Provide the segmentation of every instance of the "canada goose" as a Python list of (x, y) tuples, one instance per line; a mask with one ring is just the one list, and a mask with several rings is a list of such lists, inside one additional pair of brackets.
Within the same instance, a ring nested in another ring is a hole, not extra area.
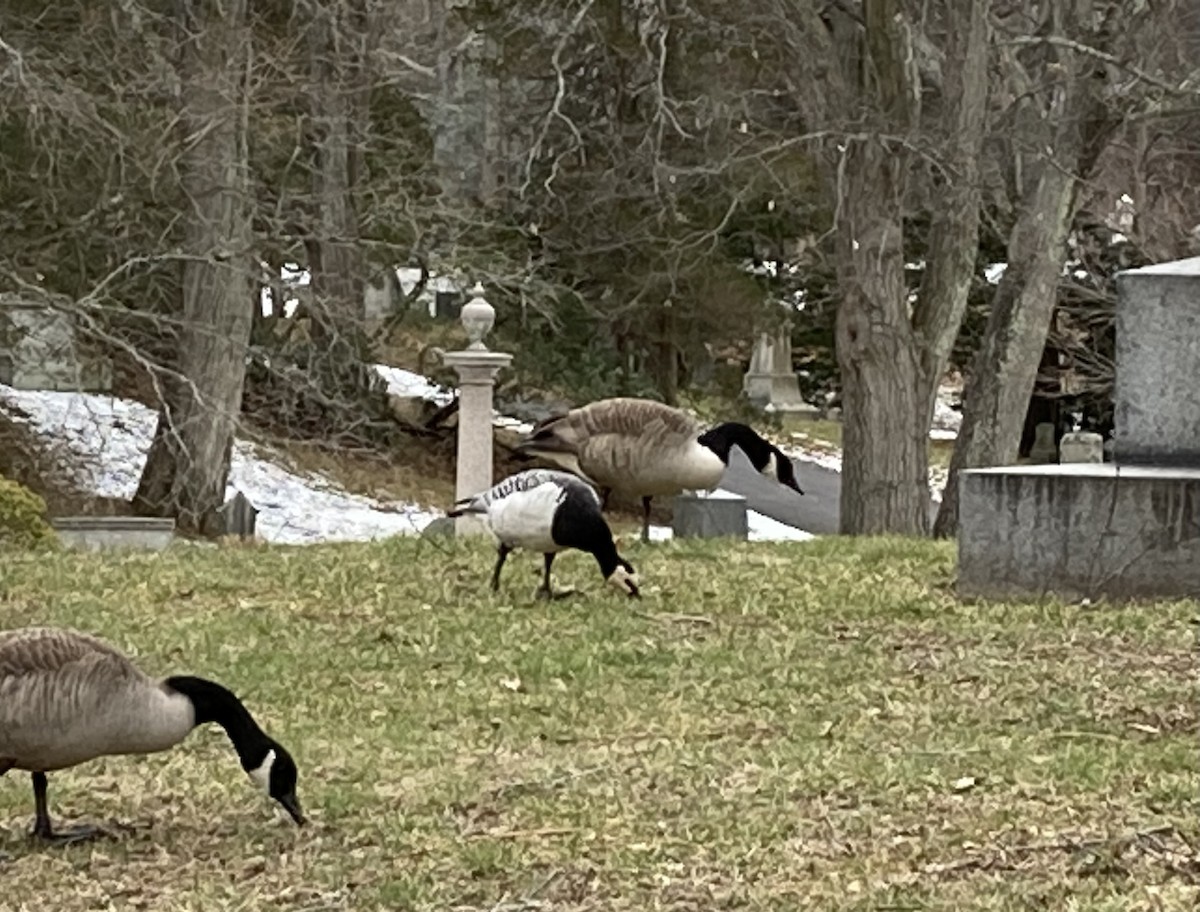
[(744, 423), (725, 422), (708, 430), (684, 411), (648, 399), (612, 398), (591, 403), (540, 422), (516, 448), (519, 454), (538, 457), (595, 483), (601, 492), (604, 509), (613, 490), (641, 497), (644, 514), (642, 541), (648, 541), (652, 497), (678, 494), (685, 490), (715, 490), (728, 466), (731, 449), (738, 445), (758, 472), (801, 494), (790, 458)]
[(52, 829), (47, 807), (47, 772), (69, 768), (104, 755), (147, 754), (166, 750), (182, 741), (195, 726), (214, 721), (225, 729), (247, 774), (288, 812), (299, 826), (306, 822), (296, 795), (297, 768), (289, 752), (262, 731), (240, 700), (222, 685), (198, 677), (176, 676), (157, 681), (149, 677), (113, 646), (93, 636), (73, 630), (44, 627), (33, 627), (0, 632), (0, 775), (13, 768), (32, 772), (36, 814), (33, 836), (46, 840), (71, 842), (102, 834), (98, 827), (83, 827), (67, 832)]
[(593, 554), (606, 581), (631, 597), (640, 597), (635, 569), (618, 554), (611, 531), (601, 512), (600, 499), (593, 489), (574, 475), (555, 470), (535, 469), (516, 473), (481, 494), (458, 501), (448, 515), (454, 517), (466, 514), (481, 514), (498, 543), (498, 556), (491, 582), (492, 591), (498, 591), (501, 570), (510, 552), (518, 547), (544, 553), (544, 578), (536, 597), (545, 599), (572, 595), (573, 589), (554, 595), (550, 579), (551, 566), (558, 552), (571, 548)]

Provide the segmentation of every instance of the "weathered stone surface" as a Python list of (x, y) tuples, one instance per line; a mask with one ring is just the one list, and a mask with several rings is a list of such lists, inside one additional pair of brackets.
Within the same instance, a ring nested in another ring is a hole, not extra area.
[(748, 540), (748, 515), (746, 499), (742, 496), (723, 491), (716, 491), (704, 497), (686, 493), (675, 498), (673, 513), (673, 533), (676, 538), (708, 538), (731, 537), (741, 540)]
[(1114, 459), (1117, 463), (1200, 467), (1200, 385), (1195, 381), (1200, 374), (1200, 256), (1121, 272), (1116, 278), (1120, 299), (1116, 312), (1115, 436)]
[(1059, 463), (1102, 463), (1104, 459), (1104, 441), (1102, 435), (1092, 432), (1075, 431), (1064, 434), (1059, 445)]
[[(450, 351), (443, 356), (443, 363), (457, 371), (459, 378), (459, 414), (457, 436), (456, 499), (464, 499), (488, 489), (493, 483), (493, 405), (494, 379), (497, 371), (511, 363), (512, 354), (486, 351)], [(458, 537), (489, 534), (481, 518), (474, 514), (456, 518), (456, 533)]]
[(1066, 597), (1106, 597), (1113, 600), (1194, 597), (1200, 592), (1200, 469), (1078, 463), (1046, 466), (1014, 466), (971, 470), (963, 473), (960, 506), (958, 589), (961, 595), (983, 597), (1058, 595)]
[(175, 523), (173, 519), (163, 518), (112, 516), (77, 516), (53, 518), (50, 523), (57, 533), (61, 542), (69, 549), (94, 551), (111, 550), (163, 550), (171, 544), (174, 538)]

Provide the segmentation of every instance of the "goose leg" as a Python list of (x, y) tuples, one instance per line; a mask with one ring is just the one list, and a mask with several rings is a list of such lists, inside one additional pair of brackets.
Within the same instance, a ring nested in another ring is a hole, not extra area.
[(609, 499), (613, 489), (605, 487), (600, 490), (601, 498), (601, 512), (607, 510)]
[(498, 546), (498, 557), (495, 565), (491, 583), (491, 588), (494, 593), (499, 590), (500, 577), (502, 569), (507, 558), (512, 549), (503, 543)]
[(35, 824), (31, 835), (36, 839), (62, 844), (66, 844), (83, 841), (109, 834), (102, 829), (94, 826), (82, 826), (66, 830), (56, 831), (52, 828), (48, 812), (47, 791), (47, 779), (44, 772), (33, 772), (32, 777), (35, 799)]
[(650, 518), (652, 497), (648, 496), (642, 497), (643, 513), (643, 521), (642, 540), (644, 544), (650, 542)]
[(552, 590), (551, 579), (551, 566), (556, 556), (556, 552), (546, 552), (544, 556), (544, 573), (542, 585), (536, 592), (536, 596), (539, 600), (562, 599), (576, 594), (576, 590), (572, 588), (556, 593)]

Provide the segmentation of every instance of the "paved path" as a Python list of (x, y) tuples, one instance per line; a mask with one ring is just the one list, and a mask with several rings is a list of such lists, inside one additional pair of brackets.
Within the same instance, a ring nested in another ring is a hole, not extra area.
[[(720, 487), (746, 497), (748, 508), (783, 523), (817, 535), (837, 534), (840, 520), (840, 497), (841, 473), (807, 461), (793, 460), (798, 482), (806, 494), (802, 496), (765, 478), (755, 471), (746, 456), (735, 447), (731, 454), (730, 463)], [(931, 526), (937, 513), (938, 503), (931, 504)]]
[(748, 508), (785, 524), (819, 535), (837, 534), (839, 525), (840, 473), (811, 462), (793, 460), (799, 485), (806, 493), (802, 496), (760, 475), (752, 466), (740, 449), (734, 448), (721, 487), (747, 498)]

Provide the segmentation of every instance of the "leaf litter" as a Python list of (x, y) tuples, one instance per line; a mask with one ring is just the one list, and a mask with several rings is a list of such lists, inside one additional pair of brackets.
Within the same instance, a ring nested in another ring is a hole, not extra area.
[(953, 571), (953, 550), (941, 543), (862, 540), (795, 544), (631, 543), (631, 560), (663, 590), (633, 608), (594, 581), (586, 557), (564, 554), (555, 572), (585, 592), (575, 603), (538, 603), (521, 591), (488, 593), (491, 549), (458, 543), (436, 554), (407, 539), (341, 547), (186, 550), (117, 560), (70, 554), (7, 561), (0, 624), (57, 623), (92, 629), (132, 652), (150, 673), (200, 673), (228, 683), (297, 758), (311, 827), (297, 830), (247, 781), (220, 730), (202, 729), (169, 754), (110, 758), (51, 776), (52, 813), (61, 821), (118, 822), (116, 840), (45, 850), (26, 841), (33, 800), (26, 775), (0, 778), (0, 867), (12, 910), (211, 909), (705, 910), (722, 908), (1183, 910), (1200, 899), (1195, 657), (1179, 632), (1197, 612), (1193, 603), (1085, 611), (1071, 604), (958, 605), (943, 583)]

